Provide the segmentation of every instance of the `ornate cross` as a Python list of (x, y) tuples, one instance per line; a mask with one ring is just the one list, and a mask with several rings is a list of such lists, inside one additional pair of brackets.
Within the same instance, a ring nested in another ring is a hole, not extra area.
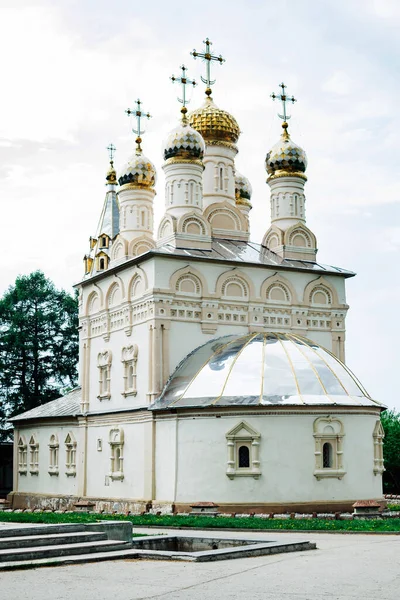
[(221, 55), (217, 56), (216, 55), (212, 55), (211, 51), (212, 41), (211, 43), (208, 38), (203, 42), (205, 45), (205, 53), (200, 53), (195, 50), (190, 54), (196, 59), (198, 57), (203, 59), (206, 63), (206, 79), (201, 76), (201, 80), (207, 85), (206, 91), (206, 95), (209, 96), (211, 95), (211, 87), (215, 82), (215, 80), (211, 80), (211, 62), (216, 61), (221, 64), (226, 61)]
[(295, 96), (288, 97), (286, 93), (285, 94), (285, 90), (287, 86), (283, 83), (281, 83), (280, 86), (282, 89), (282, 93), (278, 95), (275, 95), (275, 93), (271, 93), (271, 97), (274, 101), (276, 99), (281, 100), (283, 107), (283, 115), (282, 115), (278, 113), (278, 115), (287, 125), (287, 120), (291, 119), (290, 115), (287, 114), (286, 109), (286, 103), (291, 101), (293, 105), (297, 100), (293, 97)]
[(182, 87), (182, 98), (178, 97), (178, 101), (183, 105), (181, 111), (183, 115), (183, 118), (185, 121), (187, 110), (186, 106), (190, 101), (186, 99), (186, 86), (191, 84), (194, 88), (197, 84), (196, 81), (190, 79), (186, 77), (186, 73), (187, 69), (183, 64), (180, 68), (181, 68), (182, 72), (181, 77), (178, 78), (173, 75), (170, 78), (173, 83), (178, 82), (176, 83), (181, 83)]
[(129, 108), (125, 111), (128, 116), (132, 116), (136, 117), (137, 124), (136, 129), (132, 128), (132, 130), (137, 136), (135, 141), (137, 144), (137, 150), (141, 153), (141, 147), (140, 145), (142, 141), (141, 136), (144, 132), (144, 129), (141, 128), (141, 119), (144, 118), (150, 119), (151, 115), (148, 113), (144, 113), (141, 107), (141, 103), (140, 99), (136, 99), (136, 110), (129, 109)]
[(107, 148), (109, 154), (110, 164), (112, 168), (113, 166), (113, 159), (116, 149), (116, 148), (111, 142)]

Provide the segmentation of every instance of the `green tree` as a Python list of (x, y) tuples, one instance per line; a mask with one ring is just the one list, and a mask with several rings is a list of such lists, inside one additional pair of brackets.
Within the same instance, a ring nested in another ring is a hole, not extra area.
[(381, 412), (381, 420), (385, 435), (383, 447), (384, 465), (386, 470), (383, 475), (383, 479), (384, 491), (388, 493), (400, 493), (400, 414), (393, 410)]
[(52, 282), (39, 270), (27, 276), (19, 276), (13, 286), (9, 287), (0, 301), (0, 436), (6, 437), (5, 426), (6, 418), (31, 409), (60, 396), (62, 388), (75, 386), (77, 381), (78, 341), (78, 307), (77, 298), (62, 290), (57, 290)]

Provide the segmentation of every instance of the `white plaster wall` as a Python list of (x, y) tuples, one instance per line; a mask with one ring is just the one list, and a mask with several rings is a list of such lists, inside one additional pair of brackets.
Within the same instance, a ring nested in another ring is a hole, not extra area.
[(175, 498), (176, 454), (176, 419), (164, 420), (161, 427), (157, 427), (155, 445), (155, 497), (160, 501), (171, 501)]
[[(18, 434), (15, 438), (18, 443), (18, 435), (24, 435), (27, 445), (27, 475), (18, 474), (18, 492), (26, 492), (48, 494), (57, 494), (72, 495), (77, 493), (77, 489), (79, 462), (79, 435), (77, 425), (67, 425), (63, 426), (44, 422), (39, 426), (19, 429)], [(66, 456), (65, 439), (70, 431), (73, 435), (77, 443), (76, 453), (77, 461), (77, 473), (75, 477), (66, 475)], [(58, 436), (59, 446), (59, 475), (50, 475), (48, 471), (50, 454), (49, 447), (50, 437), (54, 434)], [(29, 471), (30, 465), (29, 439), (34, 435), (39, 444), (39, 474), (31, 475)]]
[[(146, 438), (146, 428), (150, 424), (142, 423), (119, 423), (124, 431), (124, 445), (123, 449), (124, 465), (124, 481), (112, 481), (110, 477), (111, 453), (109, 442), (109, 435), (110, 429), (115, 427), (115, 424), (91, 424), (88, 429), (88, 438), (87, 445), (89, 461), (89, 466), (87, 472), (87, 496), (91, 497), (112, 498), (122, 498), (143, 499), (145, 495), (145, 478), (146, 460), (145, 453), (147, 449)], [(101, 440), (102, 450), (98, 450), (98, 440)]]
[[(205, 418), (193, 417), (179, 420), (177, 437), (179, 451), (177, 469), (177, 496), (175, 500), (179, 502), (208, 501), (237, 503), (309, 502), (323, 500), (375, 499), (382, 495), (381, 477), (373, 474), (373, 430), (378, 417), (370, 415), (352, 415), (344, 413), (338, 416), (344, 424), (345, 435), (343, 443), (343, 464), (347, 474), (340, 480), (333, 478), (317, 480), (313, 474), (315, 466), (313, 424), (318, 415), (247, 415), (216, 418), (212, 417)], [(227, 447), (225, 434), (243, 419), (261, 434), (260, 448), (261, 476), (258, 480), (251, 477), (238, 477), (230, 481), (226, 474), (227, 460)], [(157, 444), (157, 479), (162, 471), (163, 482), (167, 471), (173, 478), (173, 465), (168, 455)], [(166, 436), (167, 432), (162, 429), (171, 430), (171, 424), (159, 420), (157, 424), (157, 435)], [(163, 495), (168, 491), (165, 485), (157, 488), (157, 500), (174, 500)]]

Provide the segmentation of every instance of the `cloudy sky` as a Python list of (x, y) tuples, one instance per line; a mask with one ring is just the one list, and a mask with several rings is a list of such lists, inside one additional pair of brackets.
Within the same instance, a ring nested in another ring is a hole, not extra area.
[[(259, 242), (269, 225), (269, 191), (265, 181), (264, 156), (280, 134), (280, 124), (270, 95), (283, 80), (297, 99), (290, 124), (292, 138), (306, 149), (309, 160), (307, 191), (307, 225), (318, 235), (319, 261), (357, 271), (357, 277), (348, 281), (347, 361), (373, 397), (400, 410), (397, 376), (400, 365), (399, 338), (400, 266), (399, 96), (400, 2), (394, 0), (216, 0), (210, 3), (121, 0), (2, 0), (0, 8), (0, 54), (2, 58), (2, 92), (0, 96), (0, 165), (3, 262), (0, 274), (0, 294), (15, 281), (16, 276), (39, 268), (59, 286), (69, 290), (83, 273), (82, 257), (88, 248), (88, 237), (94, 233), (104, 197), (104, 176), (108, 165), (106, 147), (111, 141), (118, 147), (115, 162), (117, 168), (123, 165), (134, 145), (126, 110), (138, 96), (152, 115), (144, 141), (144, 150), (159, 169), (156, 221), (163, 213), (162, 141), (169, 129), (175, 126), (180, 108), (176, 100), (179, 89), (168, 80), (183, 62), (189, 67), (189, 75), (198, 79), (204, 65), (189, 54), (193, 48), (200, 50), (207, 35), (213, 42), (213, 50), (227, 58), (225, 64), (214, 69), (217, 80), (213, 95), (217, 104), (235, 114), (242, 131), (236, 167), (249, 178), (253, 186), (252, 239)], [(202, 104), (203, 86), (195, 88), (189, 108)]]

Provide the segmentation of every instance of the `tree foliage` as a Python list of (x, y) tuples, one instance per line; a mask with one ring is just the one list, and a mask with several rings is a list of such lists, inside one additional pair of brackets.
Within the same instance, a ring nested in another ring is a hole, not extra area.
[(77, 298), (62, 290), (57, 290), (52, 282), (39, 270), (27, 276), (19, 276), (14, 285), (9, 287), (0, 301), (0, 436), (2, 431), (5, 438), (5, 422), (6, 418), (31, 409), (58, 397), (64, 387), (77, 385), (78, 337), (78, 311)]
[(383, 477), (384, 491), (388, 493), (400, 493), (400, 414), (393, 410), (389, 411), (384, 411), (381, 415), (381, 420), (385, 435), (383, 449), (385, 471)]

